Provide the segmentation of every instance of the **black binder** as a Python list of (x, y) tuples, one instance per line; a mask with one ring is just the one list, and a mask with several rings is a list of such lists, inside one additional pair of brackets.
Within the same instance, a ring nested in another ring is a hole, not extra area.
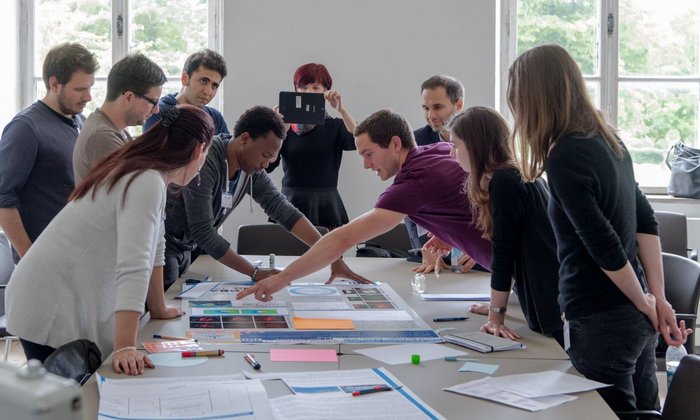
[(284, 123), (313, 124), (319, 125), (324, 123), (325, 115), (325, 102), (324, 95), (320, 93), (280, 92), (279, 97), (279, 111), (283, 116)]

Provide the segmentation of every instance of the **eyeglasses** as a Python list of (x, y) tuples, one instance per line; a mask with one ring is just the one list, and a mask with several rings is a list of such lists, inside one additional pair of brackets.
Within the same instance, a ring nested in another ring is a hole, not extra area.
[(144, 95), (134, 93), (134, 95), (145, 100), (152, 105), (152, 109), (154, 109), (157, 105), (158, 107), (158, 100), (155, 100)]

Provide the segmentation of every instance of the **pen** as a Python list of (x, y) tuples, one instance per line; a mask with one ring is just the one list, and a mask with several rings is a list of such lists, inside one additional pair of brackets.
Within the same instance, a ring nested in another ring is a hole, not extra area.
[(218, 356), (223, 356), (225, 351), (220, 349), (218, 350), (193, 351), (184, 351), (180, 354), (184, 358), (191, 357), (195, 357)]
[(393, 388), (392, 388), (388, 386), (376, 386), (372, 388), (353, 391), (352, 394), (354, 397), (373, 393), (388, 391), (392, 391)]
[(261, 368), (261, 366), (250, 353), (246, 353), (243, 357), (255, 370), (260, 370)]
[(469, 319), (468, 317), (442, 317), (440, 318), (435, 318), (434, 317), (433, 322), (444, 322), (457, 321), (461, 321)]
[[(154, 334), (153, 337), (153, 338), (166, 340), (192, 340), (191, 338), (165, 335)], [(193, 340), (195, 341), (197, 341), (198, 340)]]

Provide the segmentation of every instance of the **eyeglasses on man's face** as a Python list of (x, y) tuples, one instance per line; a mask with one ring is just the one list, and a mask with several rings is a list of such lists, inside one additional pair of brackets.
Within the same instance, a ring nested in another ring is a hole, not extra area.
[(150, 109), (155, 109), (158, 105), (158, 100), (156, 99), (150, 98), (144, 95), (140, 94), (134, 93), (134, 95), (142, 99), (143, 99), (152, 105), (152, 108)]

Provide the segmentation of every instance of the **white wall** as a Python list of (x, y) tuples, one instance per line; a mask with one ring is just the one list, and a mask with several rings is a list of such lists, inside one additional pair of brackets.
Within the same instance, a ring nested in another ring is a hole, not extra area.
[[(479, 104), (493, 106), (497, 74), (496, 65), (496, 42), (497, 2), (480, 0), (307, 0), (237, 0), (224, 3), (223, 22), (224, 56), (227, 62), (229, 75), (224, 82), (224, 115), (231, 130), (239, 114), (253, 105), (276, 105), (279, 91), (293, 89), (292, 78), (297, 67), (308, 62), (320, 62), (327, 66), (333, 78), (333, 88), (340, 90), (347, 108), (358, 122), (376, 110), (388, 107), (404, 115), (415, 128), (425, 125), (421, 109), (420, 84), (433, 74), (444, 73), (457, 77), (466, 85), (466, 106)], [(361, 160), (355, 152), (346, 152), (341, 169), (339, 189), (351, 219), (372, 208), (375, 200), (388, 183), (383, 183), (372, 173), (363, 169)], [(266, 218), (257, 204), (253, 203), (252, 214), (248, 203), (242, 203), (224, 224), (224, 236), (235, 244), (237, 228), (241, 224), (266, 222)], [(282, 171), (279, 167), (272, 175), (276, 185), (280, 186)]]

